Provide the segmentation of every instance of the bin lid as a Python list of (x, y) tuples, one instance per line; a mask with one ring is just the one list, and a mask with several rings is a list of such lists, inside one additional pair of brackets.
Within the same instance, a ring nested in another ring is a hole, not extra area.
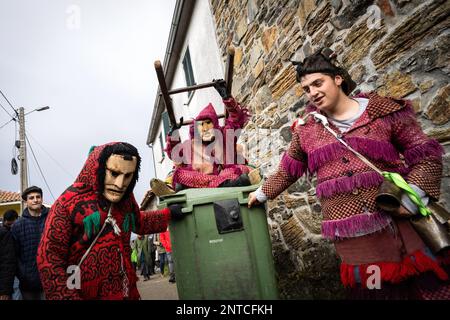
[(248, 204), (248, 197), (243, 194), (255, 191), (260, 185), (257, 185), (253, 185), (241, 187), (211, 188), (196, 188), (186, 189), (173, 194), (171, 194), (160, 197), (160, 206), (163, 207), (173, 204), (183, 204), (183, 213), (188, 213), (193, 211), (193, 206), (197, 205), (201, 205), (220, 200), (233, 199), (237, 198), (240, 204)]

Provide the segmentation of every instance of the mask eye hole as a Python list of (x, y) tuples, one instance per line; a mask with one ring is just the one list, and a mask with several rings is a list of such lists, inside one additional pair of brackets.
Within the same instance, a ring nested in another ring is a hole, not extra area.
[(118, 177), (119, 173), (116, 172), (109, 169), (108, 170), (110, 173), (112, 177)]

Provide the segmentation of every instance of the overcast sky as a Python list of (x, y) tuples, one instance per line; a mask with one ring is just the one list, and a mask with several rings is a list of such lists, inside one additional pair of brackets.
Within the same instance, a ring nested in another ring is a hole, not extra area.
[[(40, 112), (34, 112), (26, 116), (26, 128), (31, 145), (55, 199), (73, 182), (84, 164), (90, 147), (113, 141), (125, 141), (137, 146), (143, 160), (140, 179), (135, 189), (136, 200), (140, 202), (149, 186), (153, 171), (151, 149), (145, 144), (157, 87), (157, 82), (153, 64), (155, 60), (163, 60), (175, 4), (174, 0), (0, 0), (0, 88), (15, 108), (24, 107), (26, 112), (48, 105), (51, 109)], [(14, 142), (18, 137), (18, 129), (12, 122), (0, 130), (0, 190), (20, 192), (20, 176), (11, 174), (10, 163), (13, 156), (18, 154), (14, 147)], [(29, 185), (38, 185), (44, 189), (44, 202), (51, 204), (54, 200), (40, 175), (29, 146), (27, 152), (29, 163)], [(7, 122), (10, 118), (4, 110), (0, 108), (0, 126)], [(12, 114), (13, 110), (0, 95), (0, 103)]]

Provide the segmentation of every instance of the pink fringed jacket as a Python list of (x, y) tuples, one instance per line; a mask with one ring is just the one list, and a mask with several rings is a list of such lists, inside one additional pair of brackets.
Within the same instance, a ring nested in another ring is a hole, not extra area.
[[(375, 196), (383, 178), (371, 169), (341, 144), (319, 123), (310, 117), (306, 125), (292, 125), (293, 136), (290, 146), (284, 155), (277, 172), (269, 178), (261, 189), (269, 199), (273, 199), (305, 173), (306, 169), (317, 174), (317, 184), (316, 193), (321, 202), (323, 215), (322, 235), (329, 239), (352, 237), (369, 234), (384, 228), (391, 222), (390, 216), (376, 208)], [(379, 168), (384, 171), (398, 172), (410, 183), (417, 185), (432, 198), (437, 199), (439, 195), (442, 167), (442, 148), (438, 142), (429, 138), (424, 134), (416, 120), (414, 111), (406, 101), (387, 98), (379, 96), (375, 93), (359, 95), (370, 100), (367, 109), (348, 131), (342, 134), (343, 139), (351, 146), (369, 159)], [(306, 112), (317, 111), (315, 106), (309, 105)], [(340, 132), (338, 128), (330, 123), (331, 128), (336, 132)]]
[[(322, 236), (334, 241), (336, 251), (342, 261), (340, 268), (341, 280), (344, 286), (354, 287), (359, 282), (364, 288), (370, 266), (377, 265), (381, 271), (381, 280), (396, 284), (406, 279), (431, 271), (442, 281), (435, 289), (424, 288), (416, 289), (419, 299), (450, 299), (450, 283), (444, 267), (450, 264), (450, 255), (448, 250), (437, 257), (433, 256), (407, 220), (403, 219), (394, 221), (388, 214), (378, 209), (375, 203), (375, 197), (383, 178), (372, 170), (345, 147), (319, 123), (310, 116), (305, 125), (292, 125), (293, 136), (290, 146), (284, 155), (277, 171), (269, 177), (262, 187), (262, 192), (272, 200), (307, 171), (318, 174), (316, 192), (321, 203), (323, 216), (322, 229)], [(375, 93), (358, 95), (369, 100), (366, 110), (350, 129), (341, 135), (348, 144), (365, 156), (381, 170), (401, 173), (408, 183), (417, 185), (433, 200), (439, 199), (443, 149), (438, 142), (427, 137), (416, 120), (414, 111), (408, 102), (379, 96)], [(306, 112), (318, 111), (315, 106), (309, 105)], [(338, 128), (330, 123), (331, 128), (336, 132), (340, 132)]]

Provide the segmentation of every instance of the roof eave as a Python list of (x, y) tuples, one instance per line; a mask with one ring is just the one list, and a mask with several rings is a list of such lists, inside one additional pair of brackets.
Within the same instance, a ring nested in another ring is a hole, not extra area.
[[(192, 0), (185, 1), (183, 0), (177, 0), (172, 21), (164, 59), (163, 68), (167, 86), (170, 90), (176, 68), (176, 63), (179, 59), (181, 50), (185, 39), (193, 9), (194, 9), (196, 1)], [(150, 145), (155, 141), (159, 126), (156, 124), (159, 124), (161, 120), (161, 115), (165, 108), (164, 102), (160, 96), (160, 89), (158, 85), (157, 93), (153, 110), (146, 144)]]

